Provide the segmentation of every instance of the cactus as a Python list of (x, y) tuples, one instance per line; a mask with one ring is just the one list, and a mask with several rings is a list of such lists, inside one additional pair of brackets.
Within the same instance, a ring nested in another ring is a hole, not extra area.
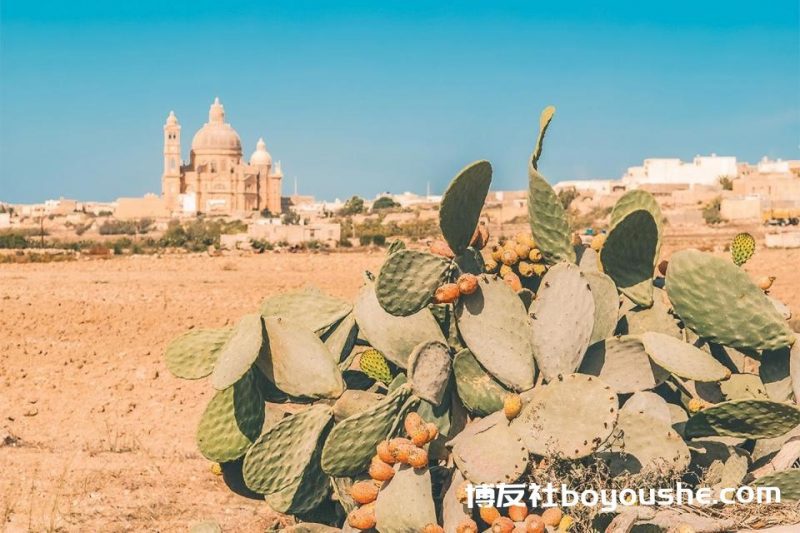
[(440, 226), (443, 236), (456, 256), (462, 254), (470, 243), (478, 222), (490, 186), (492, 175), (492, 167), (488, 161), (477, 161), (462, 169), (444, 192), (439, 212)]
[(422, 531), (428, 524), (437, 523), (436, 512), (433, 499), (430, 472), (426, 469), (415, 469), (405, 465), (397, 467), (395, 476), (383, 485), (378, 495), (375, 509), (377, 522), (377, 530), (381, 533), (400, 533)]
[(604, 272), (613, 279), (620, 292), (642, 307), (650, 307), (653, 303), (653, 279), (659, 235), (658, 227), (651, 213), (644, 210), (637, 210), (628, 214), (612, 228), (600, 253), (600, 258)]
[(652, 217), (656, 225), (658, 236), (655, 249), (655, 255), (656, 259), (660, 255), (661, 241), (663, 233), (663, 216), (659, 205), (653, 195), (646, 191), (641, 189), (634, 189), (623, 194), (617, 201), (613, 207), (610, 217), (609, 227), (613, 229), (616, 226), (626, 217), (633, 212), (641, 210), (648, 212)]
[[(531, 305), (530, 314), (532, 326), (534, 355), (538, 366), (547, 381), (553, 381), (560, 374), (569, 374), (577, 369), (588, 346), (594, 328), (595, 304), (590, 285), (585, 276), (575, 264), (559, 263), (551, 268), (545, 275), (536, 298)], [(570, 302), (567, 307), (563, 302)]]
[(230, 327), (220, 329), (205, 329), (191, 330), (171, 341), (165, 352), (165, 360), (167, 367), (174, 376), (184, 379), (201, 379), (211, 374), (219, 352), (229, 339), (232, 333)]
[[(752, 374), (734, 374), (728, 379), (719, 384), (722, 394), (726, 400), (751, 399), (770, 399), (766, 392), (766, 388), (760, 377)], [(779, 400), (772, 398), (777, 401), (785, 401), (785, 399)]]
[(413, 394), (435, 406), (441, 405), (450, 378), (451, 368), (451, 359), (449, 346), (439, 341), (428, 341), (417, 346), (412, 353), (409, 360), (408, 377), (411, 384)]
[(458, 395), (466, 408), (473, 414), (477, 416), (484, 416), (502, 409), (503, 405), (503, 399), (510, 391), (483, 369), (472, 353), (466, 348), (456, 354), (453, 361), (453, 370), (456, 380)]
[(795, 501), (800, 500), (800, 469), (788, 469), (763, 476), (755, 481), (751, 484), (756, 487), (776, 487), (780, 489), (781, 501)]
[(662, 373), (652, 365), (640, 339), (632, 336), (622, 336), (609, 338), (594, 344), (588, 349), (581, 364), (579, 372), (584, 374), (597, 376), (620, 394), (630, 393), (654, 388), (663, 378)]
[(666, 289), (675, 310), (685, 324), (699, 335), (719, 344), (740, 348), (773, 350), (789, 346), (794, 342), (794, 334), (760, 289), (754, 285), (747, 274), (727, 261), (696, 250), (685, 250), (676, 253), (672, 256), (666, 278)]
[(614, 475), (620, 474), (626, 471), (636, 473), (646, 470), (656, 470), (664, 472), (681, 472), (688, 467), (691, 457), (689, 449), (682, 439), (669, 425), (662, 420), (652, 417), (646, 412), (622, 409), (619, 414), (618, 425), (622, 435), (622, 448), (612, 448), (610, 455), (610, 469)]
[(776, 402), (769, 400), (743, 399), (723, 402), (703, 410), (692, 416), (686, 424), (685, 431), (688, 437), (723, 436), (758, 439), (778, 437), (788, 432), (800, 424), (800, 409), (793, 405)]
[(615, 283), (611, 278), (601, 272), (593, 271), (587, 272), (581, 268), (589, 285), (594, 302), (594, 321), (589, 342), (590, 345), (612, 336), (617, 326), (620, 300)]
[(732, 240), (730, 248), (732, 260), (736, 266), (741, 266), (751, 258), (755, 252), (756, 244), (754, 237), (748, 233), (739, 233)]
[(670, 311), (670, 307), (665, 302), (667, 292), (662, 289), (654, 288), (653, 296), (653, 304), (648, 308), (639, 307), (627, 298), (623, 306), (625, 310), (620, 322), (624, 324), (624, 332), (631, 335), (639, 334), (653, 331), (669, 335), (676, 338), (682, 339), (683, 335), (677, 319)]
[(664, 334), (655, 332), (649, 332), (639, 335), (646, 352), (657, 365), (682, 378), (704, 382), (725, 380), (731, 375), (730, 371), (710, 355), (694, 346)]
[[(459, 439), (452, 447), (454, 460), (456, 465), (465, 478), (476, 484), (512, 483), (518, 480), (527, 467), (528, 463), (528, 452), (519, 434), (511, 430), (507, 421), (501, 419), (496, 421), (469, 439)], [(492, 454), (486, 451), (492, 449)]]
[(351, 313), (346, 316), (327, 332), (325, 336), (321, 337), (326, 347), (337, 364), (347, 361), (355, 346), (358, 334), (358, 328), (355, 321), (355, 317)]
[[(792, 387), (792, 379), (790, 374), (791, 356), (791, 352), (787, 347), (779, 350), (769, 351), (762, 352), (758, 378), (763, 383), (762, 387), (769, 399), (779, 402), (786, 402), (793, 401), (794, 397), (794, 393)], [(792, 351), (797, 352), (800, 348), (795, 341)]]
[(220, 350), (211, 377), (212, 385), (218, 390), (224, 390), (240, 380), (253, 366), (257, 359), (265, 357), (267, 349), (266, 333), (262, 317), (256, 314), (249, 314), (242, 317), (234, 328), (228, 340)]
[(352, 310), (352, 306), (347, 302), (327, 295), (315, 288), (310, 287), (302, 290), (281, 294), (265, 299), (261, 305), (260, 312), (263, 317), (280, 317), (291, 320), (310, 332), (322, 332), (343, 318)]
[(381, 268), (375, 286), (375, 290), (379, 303), (389, 313), (396, 316), (407, 316), (418, 312), (430, 302), (437, 288), (447, 281), (451, 263), (440, 256), (406, 249), (395, 252), (388, 257)]

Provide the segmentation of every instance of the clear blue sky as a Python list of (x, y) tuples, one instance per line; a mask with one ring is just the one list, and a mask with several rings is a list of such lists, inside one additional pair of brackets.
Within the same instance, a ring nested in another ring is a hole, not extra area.
[(753, 161), (762, 156), (800, 159), (800, 43), (797, 0), (715, 1), (418, 2), (340, 1), (226, 2), (215, 0), (60, 1), (1, 0), (0, 33), (0, 200), (30, 202), (61, 196), (105, 200), (160, 191), (162, 124), (171, 109), (182, 123), (184, 159), (194, 132), (204, 123), (213, 96), (222, 98), (228, 119), (241, 135), (247, 158), (262, 134), (274, 158), (282, 160), (285, 175), (284, 194), (291, 192), (293, 177), (299, 178), (300, 192), (328, 199), (390, 191), (441, 191), (455, 172), (470, 161), (486, 158), (495, 166), (495, 189), (520, 189), (526, 185), (526, 161), (535, 136), (540, 108), (553, 103), (558, 109), (539, 169), (552, 180), (617, 176), (646, 157), (682, 157), (715, 152)]

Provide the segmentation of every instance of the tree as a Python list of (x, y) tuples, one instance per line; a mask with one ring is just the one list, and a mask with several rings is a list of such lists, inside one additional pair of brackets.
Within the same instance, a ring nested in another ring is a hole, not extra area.
[(300, 222), (300, 215), (293, 211), (289, 211), (282, 216), (282, 223), (288, 225), (298, 225)]
[(721, 185), (723, 190), (732, 191), (733, 189), (733, 181), (729, 176), (725, 175), (724, 176), (720, 176), (719, 181), (720, 185)]
[(396, 202), (390, 197), (386, 196), (382, 196), (375, 201), (372, 206), (372, 210), (373, 212), (385, 209), (389, 209), (393, 208), (400, 207), (400, 204)]
[(364, 200), (358, 196), (354, 196), (345, 202), (344, 207), (340, 210), (340, 214), (345, 216), (350, 215), (363, 213), (365, 209), (364, 206)]
[(718, 224), (725, 221), (721, 215), (721, 197), (717, 197), (702, 208), (702, 215), (706, 223), (710, 225)]
[(575, 199), (579, 197), (579, 193), (577, 191), (573, 186), (569, 188), (565, 188), (558, 191), (558, 197), (564, 208), (564, 209), (568, 209), (570, 205)]

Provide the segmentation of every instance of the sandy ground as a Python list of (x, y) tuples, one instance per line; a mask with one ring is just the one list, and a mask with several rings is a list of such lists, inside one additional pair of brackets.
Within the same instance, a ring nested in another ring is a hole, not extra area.
[[(161, 361), (167, 341), (191, 327), (217, 327), (232, 323), (240, 314), (253, 311), (265, 296), (311, 283), (334, 295), (352, 299), (359, 286), (363, 269), (378, 269), (383, 253), (324, 254), (273, 254), (226, 257), (190, 256), (132, 257), (45, 264), (0, 265), (0, 523), (8, 531), (184, 531), (197, 520), (216, 519), (226, 531), (263, 531), (275, 519), (262, 503), (234, 496), (209, 469), (209, 463), (198, 453), (194, 440), (195, 427), (211, 393), (208, 383), (173, 379)], [(800, 284), (794, 274), (800, 264), (800, 251), (762, 250), (747, 268), (754, 274), (777, 275), (772, 294), (800, 311)]]

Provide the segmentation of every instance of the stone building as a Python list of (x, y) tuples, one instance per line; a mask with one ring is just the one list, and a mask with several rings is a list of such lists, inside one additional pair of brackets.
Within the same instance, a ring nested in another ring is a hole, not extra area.
[(162, 195), (166, 209), (171, 215), (216, 214), (241, 216), (250, 212), (268, 210), (275, 215), (281, 212), (281, 190), (282, 174), (279, 161), (274, 164), (263, 140), (259, 140), (248, 162), (243, 161), (241, 140), (238, 134), (225, 120), (224, 108), (217, 97), (209, 109), (209, 119), (195, 134), (192, 140), (189, 162), (183, 162), (181, 158), (181, 127), (174, 112), (170, 112), (164, 127), (164, 171), (162, 177)]

